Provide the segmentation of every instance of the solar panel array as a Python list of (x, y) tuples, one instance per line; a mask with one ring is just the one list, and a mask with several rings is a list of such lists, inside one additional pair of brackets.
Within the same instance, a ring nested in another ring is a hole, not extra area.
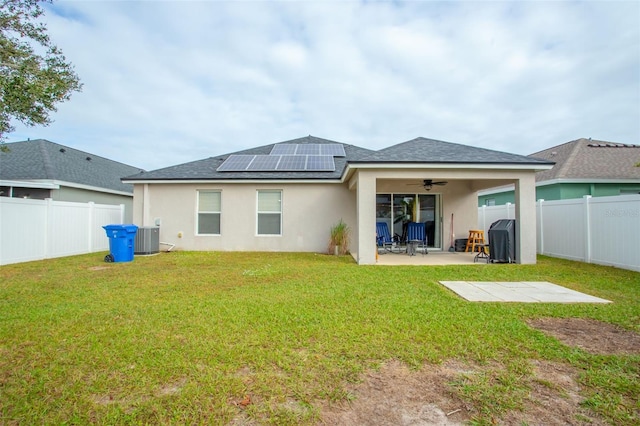
[(243, 155), (237, 154), (231, 155), (218, 167), (217, 171), (229, 172), (250, 171), (335, 171), (334, 157), (346, 157), (343, 144), (276, 144), (269, 155)]
[(282, 143), (274, 145), (270, 154), (273, 155), (327, 155), (337, 157), (345, 157), (346, 155), (342, 144), (290, 144)]
[(229, 172), (232, 171), (329, 171), (335, 171), (335, 166), (334, 157), (329, 155), (230, 155), (217, 169), (217, 171)]

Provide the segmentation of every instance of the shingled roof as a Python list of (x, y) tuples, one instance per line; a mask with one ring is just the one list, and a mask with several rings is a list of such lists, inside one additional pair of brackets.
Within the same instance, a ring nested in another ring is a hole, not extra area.
[[(148, 180), (294, 180), (298, 179), (311, 180), (333, 180), (340, 179), (348, 162), (353, 160), (362, 158), (375, 152), (367, 149), (309, 135), (309, 136), (231, 153), (196, 161), (138, 174), (127, 177), (125, 181)], [(335, 157), (335, 171), (329, 171), (248, 171), (220, 172), (216, 169), (231, 155), (268, 155), (272, 150), (274, 146), (279, 144), (341, 144), (344, 148), (346, 157)]]
[(0, 180), (51, 180), (85, 185), (119, 192), (133, 193), (133, 185), (122, 183), (121, 178), (142, 171), (137, 168), (46, 140), (39, 139), (27, 141), (7, 143), (8, 152), (0, 152)]
[(640, 161), (640, 145), (615, 143), (581, 138), (532, 154), (533, 157), (554, 161), (556, 165), (550, 170), (541, 171), (536, 174), (536, 181), (540, 182), (558, 179), (640, 179), (640, 167), (635, 167)]
[[(551, 161), (513, 154), (423, 138), (418, 138), (377, 151), (312, 136), (305, 137), (258, 147), (192, 162), (125, 177), (124, 181), (169, 180), (285, 180), (289, 179), (320, 180), (335, 180), (341, 178), (348, 164), (385, 163), (421, 163), (484, 164), (553, 165)], [(343, 144), (346, 157), (335, 157), (335, 171), (301, 171), (291, 172), (279, 171), (259, 172), (255, 171), (229, 172), (220, 172), (216, 169), (231, 155), (268, 155), (277, 144)]]
[(362, 162), (399, 163), (425, 163), (429, 164), (442, 163), (473, 164), (512, 164), (547, 165), (553, 163), (546, 160), (498, 151), (436, 140), (419, 137), (378, 151), (360, 160), (352, 161), (356, 163)]

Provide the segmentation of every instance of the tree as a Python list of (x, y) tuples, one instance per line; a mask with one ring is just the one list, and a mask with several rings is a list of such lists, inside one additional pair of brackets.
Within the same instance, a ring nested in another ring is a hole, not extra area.
[(0, 142), (4, 141), (6, 134), (14, 130), (10, 120), (15, 119), (29, 126), (51, 124), (50, 113), (55, 112), (58, 103), (68, 100), (73, 92), (81, 90), (82, 86), (76, 73), (59, 48), (51, 42), (45, 25), (37, 20), (45, 13), (40, 3), (50, 3), (52, 0), (0, 0)]

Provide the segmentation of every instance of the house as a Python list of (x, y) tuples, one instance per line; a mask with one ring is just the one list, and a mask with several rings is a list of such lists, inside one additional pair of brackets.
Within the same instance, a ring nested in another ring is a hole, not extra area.
[[(581, 138), (532, 154), (531, 157), (553, 161), (557, 164), (550, 170), (539, 171), (536, 175), (536, 199), (555, 200), (578, 198), (588, 195), (596, 197), (640, 193), (640, 145), (615, 143)], [(503, 187), (493, 188), (479, 192), (478, 205), (501, 205), (515, 202), (513, 185)]]
[(141, 172), (141, 169), (45, 140), (40, 139), (5, 144), (8, 152), (0, 152), (0, 196), (39, 199), (50, 198), (57, 201), (90, 202), (101, 204), (125, 205), (125, 221), (132, 222), (133, 186), (122, 182), (122, 177)]
[(160, 225), (160, 240), (175, 244), (177, 249), (194, 250), (325, 252), (331, 227), (341, 219), (352, 229), (351, 254), (359, 264), (374, 264), (376, 260), (375, 221), (387, 221), (395, 228), (398, 218), (431, 223), (432, 229), (431, 250), (447, 250), (451, 243), (450, 227), (453, 214), (455, 235), (467, 235), (468, 231), (477, 227), (477, 190), (513, 183), (517, 189), (518, 206), (519, 258), (520, 263), (536, 263), (534, 176), (537, 171), (550, 169), (554, 163), (524, 156), (423, 138), (418, 138), (377, 151), (311, 136), (309, 136), (129, 176), (122, 181), (134, 185), (134, 223), (143, 226)]

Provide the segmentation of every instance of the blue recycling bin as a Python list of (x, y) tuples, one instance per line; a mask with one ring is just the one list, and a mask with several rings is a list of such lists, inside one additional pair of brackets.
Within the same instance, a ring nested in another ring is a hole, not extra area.
[(135, 237), (138, 227), (132, 224), (114, 224), (103, 226), (109, 239), (110, 254), (106, 256), (104, 260), (107, 262), (129, 262), (133, 260), (134, 256), (134, 243)]

